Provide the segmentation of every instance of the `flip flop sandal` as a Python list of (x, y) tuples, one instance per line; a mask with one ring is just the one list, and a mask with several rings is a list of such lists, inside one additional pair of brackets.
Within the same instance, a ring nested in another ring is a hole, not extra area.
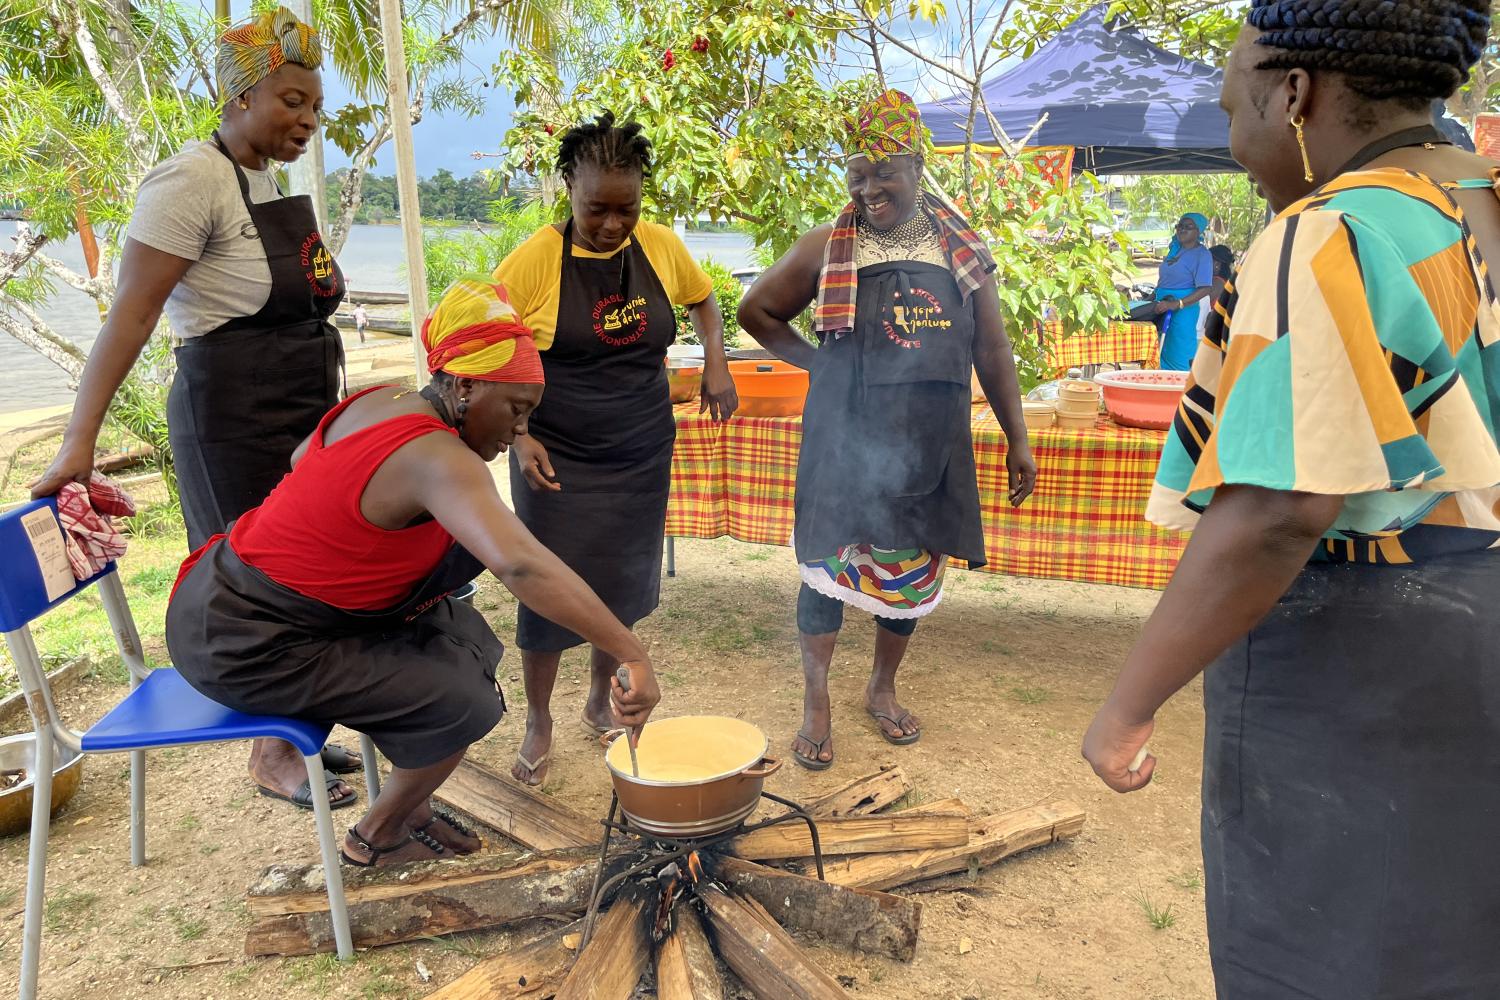
[(363, 770), (363, 760), (358, 753), (336, 744), (326, 744), (322, 749), (320, 755), (324, 769), (331, 774), (343, 775), (357, 773)]
[(831, 739), (833, 735), (831, 731), (821, 740), (814, 740), (804, 732), (798, 732), (797, 737), (814, 746), (815, 750), (813, 756), (806, 756), (798, 752), (794, 747), (792, 751), (792, 757), (797, 764), (810, 771), (821, 771), (829, 769), (833, 764), (833, 760), (824, 761), (819, 758), (827, 742)]
[(546, 764), (550, 756), (550, 751), (543, 754), (534, 762), (527, 759), (521, 753), (517, 752), (517, 760), (532, 773), (532, 778), (537, 780), (521, 782), (527, 787), (538, 787), (543, 783), (538, 773), (539, 769)]
[[(309, 780), (304, 780), (292, 795), (288, 796), (266, 787), (257, 785), (260, 795), (287, 802), (302, 809), (313, 809), (312, 793)], [(329, 803), (331, 809), (335, 810), (353, 805), (359, 796), (352, 789), (345, 798), (331, 799)], [(326, 776), (325, 791), (331, 791), (341, 780), (336, 777)]]
[[(913, 744), (921, 738), (921, 729), (914, 733), (897, 736), (891, 736), (883, 725), (878, 725), (877, 728), (881, 736), (889, 743), (900, 746)], [(911, 714), (908, 710), (897, 719), (883, 713), (867, 712), (870, 716), (878, 721), (888, 722), (898, 730), (903, 730), (903, 723), (910, 718)]]
[(616, 728), (612, 726), (596, 726), (585, 718), (579, 717), (579, 724), (590, 737), (596, 739), (600, 739), (606, 736)]
[(377, 847), (369, 843), (359, 832), (357, 826), (351, 826), (349, 831), (356, 843), (370, 852), (369, 860), (360, 860), (352, 857), (344, 849), (339, 850), (343, 862), (356, 867), (377, 867), (378, 859), (402, 849), (409, 843), (414, 841), (428, 848), (439, 857), (445, 854), (451, 855), (442, 844), (431, 837), (418, 831), (413, 831), (396, 843), (383, 847)]
[[(459, 835), (481, 841), (481, 850), (483, 846), (482, 838), (448, 813), (434, 809), (432, 817), (428, 822), (418, 827), (412, 828), (413, 833), (431, 837), (427, 832), (434, 824), (441, 822)], [(475, 852), (444, 845), (450, 852), (459, 855), (466, 855)]]

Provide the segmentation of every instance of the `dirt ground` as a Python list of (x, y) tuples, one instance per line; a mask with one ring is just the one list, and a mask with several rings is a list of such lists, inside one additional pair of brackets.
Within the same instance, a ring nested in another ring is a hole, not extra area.
[[(837, 766), (816, 776), (789, 765), (767, 783), (771, 790), (796, 798), (814, 796), (885, 763), (901, 763), (915, 782), (917, 801), (959, 796), (978, 811), (1004, 810), (1060, 796), (1088, 810), (1086, 830), (1075, 840), (1013, 858), (971, 880), (961, 875), (920, 896), (925, 907), (917, 957), (907, 965), (810, 945), (810, 952), (858, 996), (1083, 1000), (1194, 1000), (1213, 996), (1206, 946), (1197, 827), (1202, 721), (1196, 684), (1162, 710), (1152, 747), (1161, 760), (1154, 785), (1131, 798), (1115, 796), (1097, 781), (1077, 753), (1081, 734), (1157, 595), (1147, 592), (954, 572), (944, 604), (918, 631), (901, 677), (905, 702), (925, 720), (924, 739), (908, 749), (887, 745), (860, 707), (874, 645), (869, 616), (851, 613), (834, 664)], [(247, 747), (235, 745), (153, 752), (149, 761), (149, 865), (129, 868), (124, 757), (90, 757), (79, 794), (53, 821), (40, 993), (46, 998), (418, 998), (543, 926), (538, 924), (367, 951), (346, 966), (322, 957), (281, 960), (244, 958), (245, 891), (268, 862), (310, 862), (317, 858), (312, 816), (256, 795), (244, 771)], [(784, 751), (800, 721), (800, 681), (793, 618), (796, 577), (789, 550), (723, 540), (678, 542), (678, 577), (664, 581), (662, 608), (643, 626), (666, 689), (661, 714), (715, 713), (749, 718)], [(566, 657), (554, 707), (559, 735), (546, 791), (589, 815), (607, 809), (610, 782), (599, 751), (574, 724), (585, 689), (586, 657), (577, 650)], [(0, 842), (0, 994), (14, 993), (18, 973), (26, 844), (25, 835)], [(513, 714), (471, 753), (485, 764), (507, 770), (519, 744), (525, 705), (514, 655), (500, 668)], [(78, 727), (99, 716), (124, 690), (101, 675), (67, 692), (65, 714)], [(503, 639), (514, 634), (515, 601), (490, 579), (477, 599)], [(335, 814), (340, 831), (359, 816), (359, 808)], [(417, 960), (433, 973), (427, 985), (418, 979)]]

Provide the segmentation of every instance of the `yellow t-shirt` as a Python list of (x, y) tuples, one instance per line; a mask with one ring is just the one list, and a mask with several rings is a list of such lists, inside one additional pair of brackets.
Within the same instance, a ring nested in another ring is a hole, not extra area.
[[(494, 271), (494, 278), (504, 285), (523, 323), (532, 330), (537, 349), (547, 351), (554, 339), (560, 299), (562, 233), (551, 224), (541, 228), (507, 256)], [(575, 246), (570, 249), (577, 258), (610, 259), (630, 246), (631, 240), (639, 240), (646, 257), (672, 304), (689, 305), (704, 301), (712, 294), (712, 280), (693, 258), (681, 238), (669, 227), (641, 220), (629, 239), (611, 254), (594, 253)]]

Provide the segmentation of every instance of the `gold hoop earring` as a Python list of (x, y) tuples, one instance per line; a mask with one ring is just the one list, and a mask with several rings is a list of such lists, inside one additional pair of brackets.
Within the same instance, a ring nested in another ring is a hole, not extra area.
[(1301, 155), (1304, 172), (1304, 180), (1310, 183), (1315, 179), (1310, 163), (1303, 128), (1305, 124), (1305, 118), (1299, 114), (1289, 120), (1289, 124), (1294, 128)]

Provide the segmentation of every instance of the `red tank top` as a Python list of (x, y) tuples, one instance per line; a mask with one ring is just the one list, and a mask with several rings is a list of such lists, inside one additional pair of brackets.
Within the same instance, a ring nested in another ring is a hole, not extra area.
[(396, 387), (378, 386), (353, 395), (328, 412), (311, 437), (305, 454), (260, 506), (244, 514), (234, 525), (227, 542), (241, 559), (281, 585), (335, 607), (352, 610), (380, 610), (396, 605), (432, 572), (454, 541), (436, 520), (394, 531), (370, 524), (359, 508), (365, 487), (384, 461), (400, 447), (428, 433), (456, 433), (435, 416), (415, 414), (391, 418), (348, 435), (331, 445), (324, 445), (325, 430), (350, 404), (370, 392)]

